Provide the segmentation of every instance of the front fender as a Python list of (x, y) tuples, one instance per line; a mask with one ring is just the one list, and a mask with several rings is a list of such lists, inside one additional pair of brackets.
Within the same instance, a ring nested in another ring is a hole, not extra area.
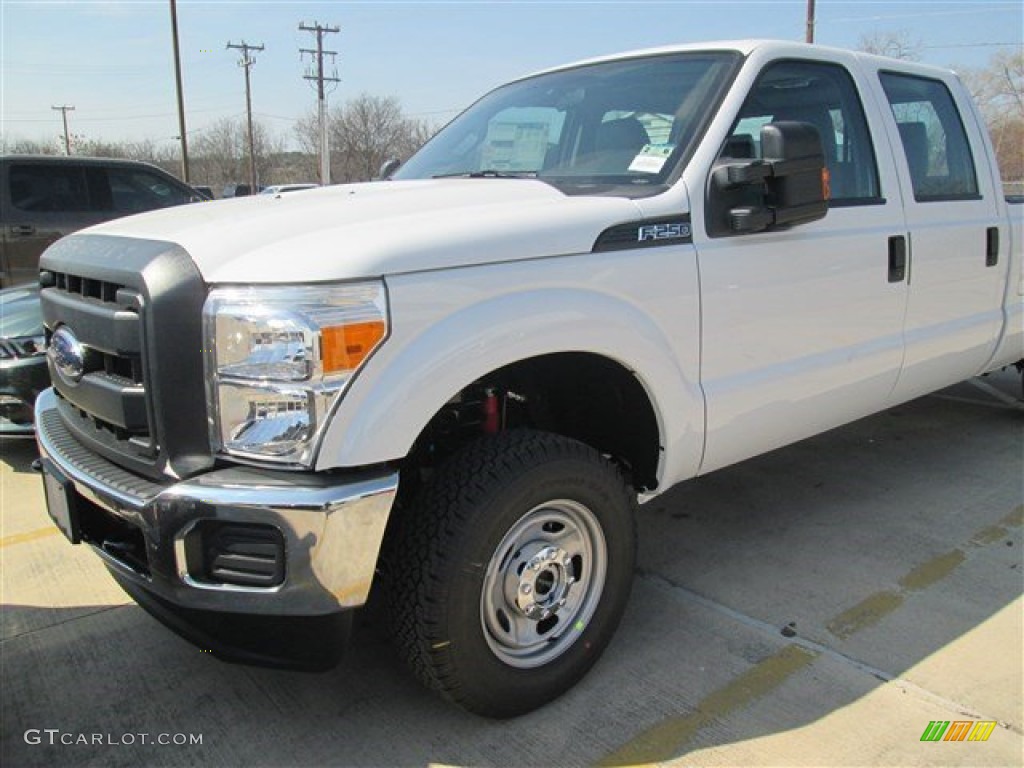
[[(661, 435), (660, 487), (697, 472), (703, 446), (703, 402), (695, 380), (688, 378), (680, 362), (691, 357), (696, 372), (698, 319), (696, 288), (668, 290), (663, 280), (642, 281), (595, 270), (605, 257), (587, 254), (590, 275), (604, 275), (604, 280), (581, 281), (570, 265), (580, 257), (393, 277), (388, 280), (392, 321), (390, 337), (359, 374), (333, 414), (318, 452), (317, 469), (363, 466), (406, 457), (418, 435), (440, 408), (468, 384), (503, 366), (540, 355), (570, 351), (600, 354), (634, 371), (650, 397)], [(666, 326), (675, 330), (673, 337), (686, 339), (683, 349), (663, 330)], [(658, 318), (641, 309), (654, 306), (666, 314)], [(673, 270), (684, 276), (689, 270), (680, 269), (677, 250)], [(565, 270), (573, 285), (557, 279)], [(637, 256), (637, 261), (665, 257)]]

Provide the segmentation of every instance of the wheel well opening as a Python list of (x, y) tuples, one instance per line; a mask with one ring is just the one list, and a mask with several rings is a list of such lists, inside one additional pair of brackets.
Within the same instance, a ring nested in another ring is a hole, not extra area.
[(660, 452), (660, 436), (656, 416), (646, 391), (634, 375), (620, 363), (592, 353), (571, 352), (540, 356), (517, 362), (494, 371), (466, 386), (442, 407), (420, 434), (404, 464), (404, 468), (428, 471), (439, 461), (458, 450), (461, 446), (484, 435), (521, 427), (543, 430), (578, 440), (609, 456), (621, 465), (631, 483), (638, 491), (654, 489), (657, 485), (657, 471)]

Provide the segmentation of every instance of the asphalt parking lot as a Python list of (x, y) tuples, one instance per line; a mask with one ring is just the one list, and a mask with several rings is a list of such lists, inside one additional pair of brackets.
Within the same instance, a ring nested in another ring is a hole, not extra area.
[[(436, 700), (398, 666), (373, 606), (362, 614), (351, 651), (338, 669), (322, 675), (248, 668), (221, 663), (171, 634), (128, 600), (88, 549), (69, 545), (48, 522), (38, 476), (30, 470), (35, 447), (25, 440), (0, 443), (2, 598), (2, 755), (4, 765), (149, 765), (558, 766), (663, 763), (678, 765), (1022, 765), (1024, 537), (1024, 413), (1018, 376), (1011, 372), (975, 380), (681, 486), (641, 510), (639, 568), (630, 607), (613, 645), (588, 677), (568, 695), (537, 712), (510, 722), (482, 720)], [(995, 722), (987, 740), (921, 741), (931, 722)]]

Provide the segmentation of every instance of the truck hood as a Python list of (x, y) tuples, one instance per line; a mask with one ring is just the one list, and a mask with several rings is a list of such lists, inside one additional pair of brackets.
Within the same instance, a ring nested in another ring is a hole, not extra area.
[(477, 178), (382, 182), (336, 186), (275, 196), (262, 196), (193, 204), (115, 220), (84, 230), (74, 237), (87, 237), (90, 233), (173, 242), (189, 253), (208, 283), (323, 281), (366, 278), (408, 272), (589, 252), (603, 229), (642, 217), (639, 207), (631, 200), (617, 197), (567, 196), (545, 183), (530, 179)]

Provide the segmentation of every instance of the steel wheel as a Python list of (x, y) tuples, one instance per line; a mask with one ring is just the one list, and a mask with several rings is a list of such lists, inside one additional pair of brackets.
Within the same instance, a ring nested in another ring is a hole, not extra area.
[(634, 491), (627, 485), (618, 467), (591, 447), (562, 436), (525, 429), (505, 432), (469, 444), (437, 468), (411, 505), (401, 508), (390, 530), (383, 561), (391, 624), (398, 650), (422, 682), (471, 711), (491, 717), (512, 717), (536, 708), (564, 693), (587, 673), (610, 642), (628, 599), (635, 560)]
[(593, 513), (581, 503), (562, 499), (535, 506), (515, 524), (496, 549), (486, 569), (481, 598), (481, 620), (488, 645), (498, 658), (513, 667), (526, 668), (541, 666), (560, 656), (574, 643), (591, 618), (603, 592), (607, 563), (607, 549), (602, 529)]

